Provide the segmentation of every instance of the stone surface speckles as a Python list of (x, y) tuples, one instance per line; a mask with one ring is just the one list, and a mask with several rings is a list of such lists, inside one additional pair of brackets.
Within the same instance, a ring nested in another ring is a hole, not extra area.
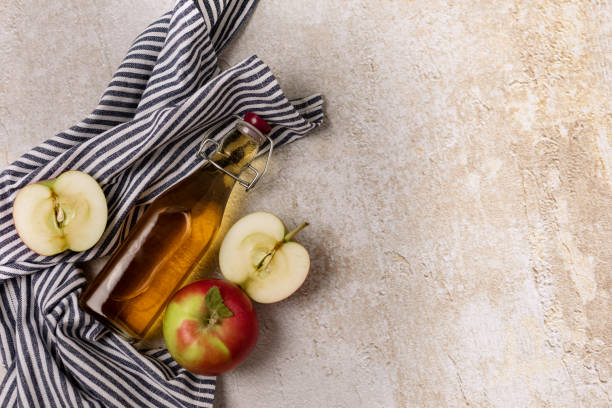
[[(299, 240), (312, 252), (312, 274), (298, 294), (279, 304), (258, 306), (262, 332), (256, 350), (239, 369), (220, 378), (217, 407), (363, 407), (462, 406), (605, 407), (612, 405), (612, 323), (611, 319), (612, 253), (612, 60), (612, 4), (608, 1), (513, 0), (504, 2), (400, 1), (262, 0), (245, 29), (222, 57), (230, 65), (256, 53), (271, 66), (289, 97), (322, 91), (326, 96), (328, 120), (323, 130), (276, 152), (271, 172), (252, 193), (234, 192), (225, 227), (249, 211), (264, 210), (278, 214), (291, 228), (306, 219), (312, 224), (300, 234)], [(0, 3), (0, 163), (6, 165), (35, 144), (83, 117), (93, 105), (136, 34), (169, 6), (169, 0), (62, 2), (53, 0), (31, 6), (10, 2)]]

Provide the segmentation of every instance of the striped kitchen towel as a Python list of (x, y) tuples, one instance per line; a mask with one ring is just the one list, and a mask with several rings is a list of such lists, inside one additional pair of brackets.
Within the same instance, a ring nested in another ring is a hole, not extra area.
[[(196, 154), (204, 132), (228, 125), (232, 115), (253, 111), (274, 125), (271, 135), (277, 146), (299, 138), (320, 124), (323, 118), (321, 97), (317, 95), (293, 101), (287, 100), (267, 66), (254, 56), (223, 72), (218, 69), (217, 57), (255, 7), (256, 0), (178, 0), (173, 10), (154, 22), (136, 39), (92, 114), (74, 126), (32, 149), (0, 174), (0, 356), (7, 371), (0, 388), (0, 406), (5, 407), (62, 407), (83, 406), (106, 407), (191, 407), (212, 406), (215, 386), (215, 378), (194, 375), (179, 367), (165, 350), (138, 351), (82, 311), (78, 305), (78, 298), (86, 282), (79, 263), (110, 254), (127, 234), (149, 202), (200, 164)], [(39, 256), (25, 247), (16, 234), (12, 220), (12, 205), (16, 192), (29, 183), (55, 177), (70, 169), (85, 171), (99, 181), (108, 199), (109, 219), (105, 234), (95, 247), (83, 253), (68, 252), (51, 257)]]

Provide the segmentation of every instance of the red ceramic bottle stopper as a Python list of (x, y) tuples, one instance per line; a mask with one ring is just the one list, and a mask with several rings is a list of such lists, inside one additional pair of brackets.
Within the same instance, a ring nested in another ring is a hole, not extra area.
[(263, 134), (265, 135), (270, 132), (271, 128), (269, 124), (262, 118), (256, 114), (252, 112), (247, 112), (244, 117), (244, 121), (252, 125), (256, 128)]

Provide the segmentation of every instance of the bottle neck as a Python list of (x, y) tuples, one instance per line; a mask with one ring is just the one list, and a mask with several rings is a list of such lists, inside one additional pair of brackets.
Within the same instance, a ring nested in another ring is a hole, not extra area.
[(226, 170), (237, 175), (254, 159), (261, 145), (265, 139), (249, 133), (249, 129), (243, 127), (239, 124), (230, 132), (224, 138), (219, 149), (211, 158), (213, 161)]

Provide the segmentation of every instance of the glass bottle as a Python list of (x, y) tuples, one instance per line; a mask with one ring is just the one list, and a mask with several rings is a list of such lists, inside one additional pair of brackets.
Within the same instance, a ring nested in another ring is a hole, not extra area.
[[(190, 279), (197, 270), (198, 262), (205, 257), (220, 227), (225, 207), (236, 179), (249, 190), (265, 172), (260, 175), (250, 164), (271, 128), (265, 121), (252, 113), (247, 113), (243, 120), (238, 120), (232, 130), (218, 143), (211, 139), (204, 140), (199, 155), (205, 151), (208, 144), (217, 144), (217, 149), (200, 168), (155, 199), (138, 221), (125, 240), (113, 254), (102, 270), (87, 287), (80, 300), (81, 307), (111, 328), (130, 340), (137, 341), (147, 338), (160, 322), (166, 306), (174, 292)], [(235, 176), (248, 166), (256, 175), (252, 182), (248, 183)]]

